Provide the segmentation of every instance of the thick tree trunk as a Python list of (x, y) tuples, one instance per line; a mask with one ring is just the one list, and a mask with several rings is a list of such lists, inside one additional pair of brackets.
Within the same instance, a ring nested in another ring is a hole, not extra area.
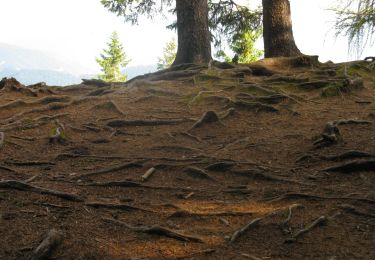
[(174, 65), (185, 63), (199, 63), (197, 64), (207, 63), (212, 59), (211, 54), (210, 35), (208, 25), (208, 5), (207, 0), (176, 0), (177, 19), (178, 41), (178, 48), (176, 58), (173, 64)]
[(265, 58), (275, 57), (279, 57), (283, 56), (286, 57), (302, 55), (295, 43), (292, 28), (291, 12), (289, 0), (262, 0), (263, 8), (263, 31), (265, 54)]

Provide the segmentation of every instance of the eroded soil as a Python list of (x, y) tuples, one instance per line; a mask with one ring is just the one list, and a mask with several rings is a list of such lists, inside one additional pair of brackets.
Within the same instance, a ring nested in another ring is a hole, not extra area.
[[(127, 84), (110, 86), (79, 85), (64, 88), (37, 86), (28, 89), (11, 82), (0, 90), (0, 130), (5, 136), (0, 153), (0, 259), (28, 259), (51, 229), (55, 229), (60, 237), (50, 251), (51, 259), (375, 259), (374, 185), (375, 174), (375, 95), (374, 72), (364, 64), (358, 65), (327, 65), (300, 67), (270, 62), (261, 68), (198, 69), (194, 73), (179, 75), (174, 80), (140, 79)], [(323, 131), (328, 122), (353, 119), (337, 124), (339, 136), (325, 135)], [(214, 111), (217, 118), (194, 126), (207, 111)], [(364, 86), (355, 82), (359, 75), (364, 79)], [(270, 71), (269, 76), (263, 76), (265, 67)], [(343, 164), (344, 169), (329, 169)], [(357, 162), (354, 166), (344, 166), (351, 162)], [(155, 225), (166, 229), (151, 229)]]

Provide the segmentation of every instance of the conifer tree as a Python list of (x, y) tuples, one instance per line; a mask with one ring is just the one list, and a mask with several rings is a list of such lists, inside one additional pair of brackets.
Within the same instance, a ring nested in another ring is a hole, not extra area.
[(356, 53), (357, 57), (361, 55), (363, 50), (366, 46), (370, 46), (374, 44), (375, 24), (375, 0), (338, 0), (338, 5), (332, 9), (336, 14), (337, 18), (334, 26), (336, 31), (336, 35), (343, 35), (348, 38), (349, 50)]
[(97, 58), (96, 61), (100, 66), (103, 74), (98, 76), (99, 79), (106, 81), (112, 82), (127, 81), (127, 75), (121, 72), (121, 69), (124, 69), (131, 60), (128, 60), (123, 48), (122, 44), (120, 42), (117, 32), (113, 32), (110, 39), (110, 43), (107, 43), (108, 49), (104, 49), (102, 55), (101, 53), (100, 58)]

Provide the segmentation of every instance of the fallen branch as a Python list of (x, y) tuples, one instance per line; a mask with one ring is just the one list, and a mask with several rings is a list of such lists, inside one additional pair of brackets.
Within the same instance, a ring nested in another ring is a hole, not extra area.
[(249, 223), (242, 227), (238, 230), (234, 232), (232, 236), (230, 238), (229, 242), (232, 243), (233, 243), (242, 235), (249, 229), (254, 226), (258, 224), (261, 219), (262, 221), (262, 218), (256, 218)]
[(155, 168), (150, 168), (146, 173), (141, 176), (141, 178), (143, 182), (149, 179), (151, 176), (156, 170)]
[(0, 188), (7, 189), (14, 189), (24, 191), (28, 191), (43, 194), (55, 196), (66, 200), (75, 201), (83, 201), (83, 199), (77, 195), (72, 194), (53, 190), (35, 186), (24, 182), (13, 180), (6, 180), (4, 181), (0, 181)]
[(39, 246), (33, 251), (31, 258), (32, 260), (51, 259), (49, 258), (52, 252), (61, 242), (63, 238), (63, 233), (60, 231), (55, 229), (51, 229), (47, 234), (47, 235), (43, 240)]
[(298, 231), (289, 238), (288, 238), (284, 241), (287, 243), (291, 243), (295, 241), (300, 236), (308, 232), (319, 225), (326, 223), (327, 219), (325, 216), (322, 216), (320, 217), (308, 225), (307, 226), (307, 227), (302, 229)]
[(128, 163), (130, 162), (117, 165), (107, 168), (78, 175), (73, 177), (72, 179), (79, 179), (88, 177), (95, 176), (102, 174), (111, 173), (109, 172), (114, 172), (130, 168), (137, 167), (142, 167), (144, 161), (136, 161)]
[(139, 233), (143, 233), (155, 235), (163, 236), (186, 242), (195, 242), (202, 243), (204, 242), (201, 238), (185, 235), (169, 229), (156, 225), (150, 227), (146, 226), (132, 226), (122, 221), (117, 220), (109, 218), (102, 218), (103, 221), (125, 227), (131, 230)]

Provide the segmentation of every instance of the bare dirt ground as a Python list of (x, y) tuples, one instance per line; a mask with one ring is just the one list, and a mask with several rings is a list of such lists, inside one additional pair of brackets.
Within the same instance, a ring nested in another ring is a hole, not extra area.
[(241, 67), (216, 65), (209, 69), (195, 66), (179, 71), (141, 78), (128, 83), (109, 86), (80, 85), (63, 88), (42, 86), (24, 87), (11, 80), (3, 80), (0, 84), (0, 227), (0, 259), (41, 259), (48, 255), (52, 259), (375, 259), (375, 192), (374, 188), (375, 178), (375, 72), (365, 63), (312, 65), (288, 60), (274, 60)]

